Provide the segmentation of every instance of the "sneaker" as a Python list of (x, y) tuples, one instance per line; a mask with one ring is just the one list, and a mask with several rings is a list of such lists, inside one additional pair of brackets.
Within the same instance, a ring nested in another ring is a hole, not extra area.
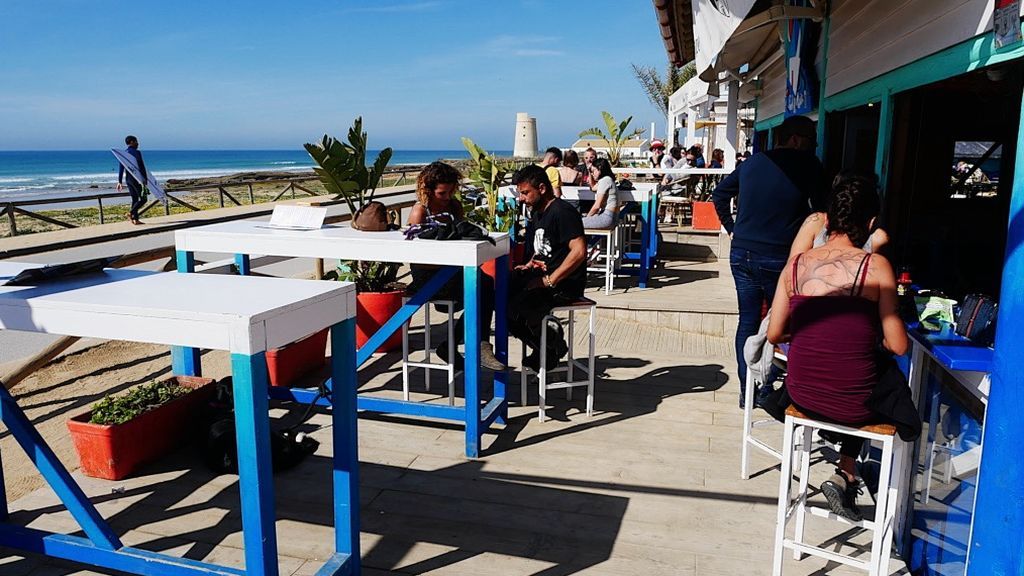
[(827, 480), (821, 484), (820, 488), (827, 501), (831, 511), (839, 516), (854, 521), (863, 521), (863, 516), (856, 504), (856, 498), (860, 491), (860, 482), (848, 482), (842, 471), (837, 468), (835, 473)]
[(597, 263), (601, 255), (601, 248), (599, 244), (595, 244), (590, 247), (588, 252), (587, 259), (587, 265), (593, 265)]
[(534, 350), (524, 358), (522, 366), (525, 368), (528, 368), (534, 372), (539, 374), (540, 368), (540, 358), (539, 354), (537, 350)]
[(490, 342), (480, 342), (480, 365), (485, 369), (496, 372), (503, 372), (509, 368), (494, 355), (493, 347)]
[[(435, 353), (444, 363), (451, 363), (448, 354), (448, 344), (447, 340), (443, 340), (435, 349)], [(454, 363), (456, 370), (462, 370), (464, 367), (464, 356), (456, 350)]]
[(741, 385), (739, 394), (738, 405), (742, 411), (745, 407), (745, 386)]

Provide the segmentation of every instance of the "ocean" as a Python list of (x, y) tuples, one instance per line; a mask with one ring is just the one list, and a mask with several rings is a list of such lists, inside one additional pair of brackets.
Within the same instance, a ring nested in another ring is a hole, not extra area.
[[(118, 163), (109, 150), (95, 151), (0, 151), (0, 200), (9, 199), (21, 200), (65, 197), (113, 190), (117, 181)], [(142, 150), (147, 169), (152, 171), (160, 182), (173, 179), (221, 176), (240, 172), (261, 171), (309, 171), (313, 162), (304, 150)], [(469, 157), (465, 150), (394, 150), (390, 166), (427, 163), (440, 159), (465, 159)], [(370, 151), (367, 156), (371, 161), (376, 158), (377, 151)], [(497, 155), (510, 156), (512, 151), (495, 151)]]

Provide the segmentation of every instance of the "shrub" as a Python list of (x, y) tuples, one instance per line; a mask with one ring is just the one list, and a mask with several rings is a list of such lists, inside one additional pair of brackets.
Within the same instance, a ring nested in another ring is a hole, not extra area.
[(92, 407), (90, 422), (94, 424), (107, 425), (123, 424), (135, 418), (148, 411), (167, 403), (192, 391), (192, 389), (169, 381), (161, 382), (154, 382), (140, 386), (123, 395), (115, 397), (108, 395)]

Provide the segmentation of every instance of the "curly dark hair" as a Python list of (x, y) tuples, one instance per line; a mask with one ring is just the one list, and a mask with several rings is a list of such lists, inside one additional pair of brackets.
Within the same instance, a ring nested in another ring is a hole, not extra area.
[(454, 184), (457, 188), (462, 176), (458, 169), (444, 162), (435, 161), (421, 170), (417, 178), (417, 184), (416, 193), (418, 201), (425, 206), (428, 205), (430, 193), (434, 191), (439, 184)]
[(833, 185), (831, 198), (827, 212), (828, 221), (827, 234), (839, 233), (847, 235), (853, 245), (859, 247), (866, 243), (871, 233), (870, 227), (872, 220), (880, 214), (881, 205), (876, 179), (873, 175), (844, 173), (841, 177), (837, 177)]

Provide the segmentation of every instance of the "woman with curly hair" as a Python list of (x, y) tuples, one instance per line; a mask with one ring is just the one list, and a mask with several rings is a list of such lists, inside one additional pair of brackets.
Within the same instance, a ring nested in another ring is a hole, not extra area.
[[(903, 355), (908, 347), (907, 333), (898, 312), (895, 274), (889, 261), (883, 256), (865, 251), (863, 247), (870, 235), (870, 225), (879, 212), (880, 202), (873, 179), (851, 176), (836, 182), (827, 213), (826, 240), (822, 246), (791, 256), (780, 278), (773, 302), (767, 336), (770, 343), (790, 342), (786, 388), (792, 405), (811, 418), (856, 427), (879, 422), (882, 418), (867, 407), (866, 403), (878, 380), (877, 352), (878, 343), (896, 355)], [(855, 501), (858, 490), (855, 462), (863, 443), (861, 438), (841, 436), (839, 468), (821, 487), (834, 513), (856, 520), (862, 519)]]
[[(417, 202), (412, 208), (408, 221), (408, 225), (421, 225), (432, 220), (452, 224), (464, 218), (463, 209), (456, 194), (462, 176), (455, 167), (440, 161), (428, 164), (417, 177)], [(480, 289), (479, 308), (480, 358), (481, 366), (492, 371), (503, 371), (508, 368), (495, 357), (490, 339), (490, 331), (494, 308), (494, 283), (490, 276), (478, 272), (478, 284)], [(458, 273), (436, 293), (435, 298), (452, 300), (457, 306), (461, 307), (463, 292), (463, 275)], [(411, 265), (412, 281), (408, 290), (413, 294), (427, 283), (437, 270), (437, 266), (421, 265)], [(454, 331), (457, 346), (464, 340), (464, 316), (460, 316)], [(443, 360), (448, 362), (448, 343), (446, 339), (437, 345), (435, 352)], [(461, 363), (461, 355), (453, 360), (458, 367)]]

